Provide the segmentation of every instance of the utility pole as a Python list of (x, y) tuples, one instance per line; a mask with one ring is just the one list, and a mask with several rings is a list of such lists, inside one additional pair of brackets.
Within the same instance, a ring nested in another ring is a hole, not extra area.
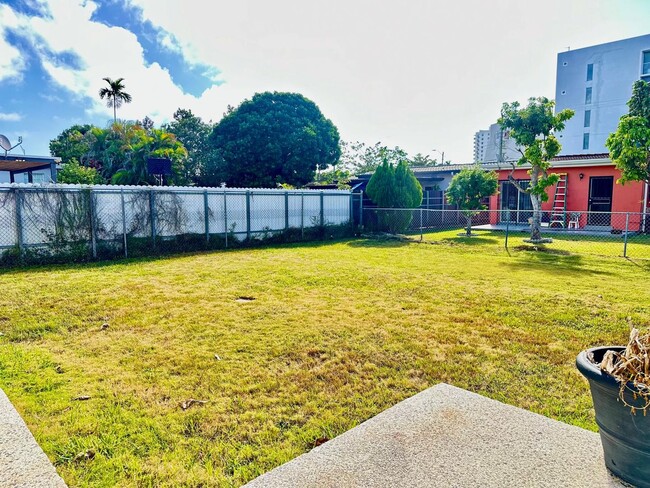
[(500, 125), (499, 128), (499, 149), (497, 159), (498, 164), (503, 162), (503, 129)]
[(437, 152), (441, 154), (441, 165), (444, 165), (445, 162), (444, 157), (444, 151), (436, 150), (438, 149), (434, 149), (431, 151)]

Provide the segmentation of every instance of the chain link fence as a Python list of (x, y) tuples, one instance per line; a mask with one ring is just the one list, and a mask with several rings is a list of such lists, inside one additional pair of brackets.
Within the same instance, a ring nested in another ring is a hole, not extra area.
[(348, 236), (352, 234), (351, 193), (347, 191), (211, 189), (133, 187), (56, 185), (42, 186), (21, 185), (0, 188), (0, 266), (36, 262), (68, 262), (197, 250), (226, 248), (270, 242), (288, 242)]
[(411, 239), (433, 242), (516, 249), (542, 248), (551, 252), (570, 254), (586, 254), (645, 259), (650, 259), (650, 216), (642, 213), (594, 212), (541, 212), (541, 237), (545, 242), (530, 242), (533, 211), (485, 210), (470, 211), (450, 210), (366, 208), (361, 210), (363, 228), (367, 231), (377, 233), (402, 234)]

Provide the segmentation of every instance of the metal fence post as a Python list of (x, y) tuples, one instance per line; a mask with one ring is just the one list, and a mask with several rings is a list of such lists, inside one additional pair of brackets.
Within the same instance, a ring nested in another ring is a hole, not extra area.
[(305, 240), (304, 239), (304, 192), (301, 192), (301, 239)]
[(424, 209), (420, 208), (420, 242), (424, 241), (423, 240), (423, 210)]
[(285, 230), (289, 230), (289, 192), (285, 191), (284, 195), (285, 211)]
[(149, 204), (150, 208), (151, 233), (152, 242), (152, 246), (155, 251), (156, 245), (156, 223), (155, 200), (155, 193), (153, 189), (150, 192)]
[(251, 209), (250, 200), (251, 196), (250, 191), (246, 191), (246, 226), (247, 240), (250, 240), (251, 234)]
[(325, 225), (324, 216), (324, 193), (322, 190), (320, 193), (320, 226), (324, 226)]
[(510, 212), (508, 209), (506, 212), (506, 221), (505, 240), (505, 249), (508, 250), (508, 244), (509, 230), (510, 216)]
[(210, 239), (209, 216), (208, 192), (208, 191), (209, 190), (204, 190), (204, 221), (205, 229), (206, 241), (208, 244)]
[(362, 189), (359, 194), (359, 220), (359, 226), (362, 227), (363, 225), (363, 197), (364, 193)]
[(228, 248), (228, 227), (227, 206), (227, 193), (225, 189), (224, 190), (224, 219), (225, 241), (225, 247)]
[(21, 257), (24, 250), (24, 234), (22, 218), (22, 193), (19, 189), (15, 189), (15, 204), (16, 224), (16, 228), (17, 244)]
[(627, 233), (630, 227), (630, 214), (629, 212), (625, 214), (625, 236), (623, 236), (623, 257), (626, 258), (627, 256)]
[(88, 189), (89, 216), (90, 233), (91, 241), (91, 246), (92, 258), (95, 259), (97, 258), (96, 231), (96, 220), (94, 200), (93, 191)]
[(128, 259), (127, 236), (126, 214), (125, 203), (124, 190), (122, 189), (120, 190), (121, 202), (122, 221), (123, 241), (123, 245), (124, 257)]
[(349, 224), (352, 225), (354, 224), (354, 193), (350, 191), (349, 210)]

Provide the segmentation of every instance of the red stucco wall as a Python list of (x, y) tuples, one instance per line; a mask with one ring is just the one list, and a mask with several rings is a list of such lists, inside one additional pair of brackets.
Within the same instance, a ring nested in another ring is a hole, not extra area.
[[(616, 182), (620, 176), (620, 172), (612, 165), (605, 166), (588, 166), (580, 167), (558, 168), (551, 171), (555, 173), (567, 173), (568, 177), (567, 194), (567, 212), (587, 212), (588, 208), (590, 176), (614, 176), (614, 182), (612, 200), (612, 212), (622, 212), (639, 213), (643, 211), (643, 205), (644, 187), (643, 183), (635, 182), (622, 185)], [(543, 210), (548, 211), (552, 210), (555, 185), (547, 190), (550, 199), (542, 205)], [(612, 228), (623, 229), (625, 225), (625, 215), (612, 217)], [(639, 215), (630, 215), (630, 230), (638, 230), (641, 219)], [(500, 201), (498, 193), (490, 198), (490, 209), (500, 209)], [(515, 179), (530, 179), (526, 169), (517, 169), (514, 174)], [(499, 181), (507, 181), (511, 170), (498, 170)], [(586, 215), (582, 214), (580, 224), (582, 228), (586, 223)], [(491, 216), (492, 223), (497, 223), (498, 216), (495, 212)], [(578, 176), (582, 173), (584, 175), (582, 179)]]

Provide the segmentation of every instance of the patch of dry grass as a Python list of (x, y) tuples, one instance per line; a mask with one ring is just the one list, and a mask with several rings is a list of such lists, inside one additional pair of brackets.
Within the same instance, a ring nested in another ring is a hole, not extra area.
[[(437, 246), (363, 240), (200, 254), (170, 258), (16, 270), (0, 273), (0, 382), (65, 480), (72, 486), (237, 486), (337, 435), (403, 399), (442, 381), (574, 424), (595, 429), (588, 386), (573, 366), (577, 352), (591, 345), (622, 342), (627, 334), (626, 316), (640, 324), (647, 323), (650, 300), (646, 271), (624, 260), (495, 251), (469, 246)], [(208, 401), (182, 408), (181, 403), (190, 399)], [(81, 395), (91, 396), (87, 401), (71, 400)]]

